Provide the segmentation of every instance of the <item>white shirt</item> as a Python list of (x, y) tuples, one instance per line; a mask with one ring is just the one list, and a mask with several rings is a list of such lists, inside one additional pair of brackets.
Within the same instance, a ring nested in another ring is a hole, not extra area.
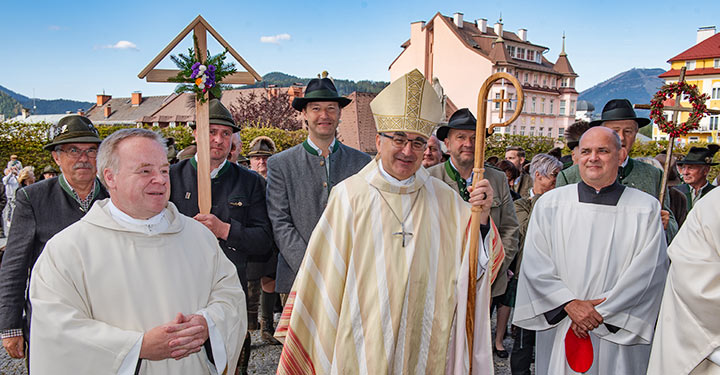
[[(328, 155), (327, 157), (323, 156), (323, 157), (325, 161), (325, 166), (328, 177), (329, 175), (330, 164), (329, 155), (331, 154), (336, 142), (336, 139), (333, 139), (333, 140), (329, 146), (328, 150)], [(313, 142), (309, 136), (307, 139), (308, 145), (310, 145), (313, 149), (317, 151), (318, 155), (322, 156), (323, 155), (323, 151), (320, 147), (313, 143)]]
[[(224, 166), (227, 162), (227, 159), (225, 159), (218, 167), (210, 171), (210, 178), (213, 179), (217, 176), (219, 172)], [(197, 153), (194, 157), (194, 159), (196, 162), (197, 164)]]
[(411, 185), (415, 179), (415, 174), (408, 178), (403, 180), (399, 180), (387, 173), (383, 167), (382, 160), (378, 160), (378, 164), (380, 173), (383, 178), (387, 181), (394, 185), (403, 187)]

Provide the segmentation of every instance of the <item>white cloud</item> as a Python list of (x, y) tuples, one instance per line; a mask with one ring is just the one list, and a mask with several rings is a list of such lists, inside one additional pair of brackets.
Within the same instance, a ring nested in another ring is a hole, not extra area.
[(289, 40), (291, 39), (291, 35), (287, 33), (282, 33), (284, 34), (280, 34), (272, 36), (261, 36), (260, 41), (263, 43), (280, 44), (281, 41)]
[(101, 48), (108, 49), (124, 49), (139, 50), (135, 44), (129, 41), (122, 40), (112, 45), (106, 45), (101, 47)]

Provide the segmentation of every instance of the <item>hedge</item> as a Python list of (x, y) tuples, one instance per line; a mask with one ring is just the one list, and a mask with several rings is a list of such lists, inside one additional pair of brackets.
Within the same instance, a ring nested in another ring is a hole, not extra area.
[[(51, 154), (42, 148), (47, 142), (47, 134), (51, 124), (45, 123), (38, 123), (28, 124), (13, 122), (2, 122), (0, 126), (0, 162), (3, 166), (12, 154), (18, 155), (18, 159), (25, 165), (31, 165), (41, 170), (44, 166), (54, 165)], [(526, 150), (526, 159), (531, 159), (534, 154), (547, 152), (554, 147), (554, 139), (546, 137), (496, 134), (488, 138), (488, 146), (486, 150), (486, 157), (495, 156), (499, 158), (504, 158), (505, 148), (509, 146), (519, 146)], [(307, 136), (307, 130), (288, 131), (276, 128), (266, 127), (246, 127), (241, 132), (241, 137), (243, 141), (243, 154), (248, 152), (250, 142), (257, 136), (264, 135), (273, 139), (279, 152), (302, 142)], [(165, 137), (174, 137), (178, 151), (191, 144), (194, 140), (191, 129), (186, 126), (161, 128), (155, 127), (149, 128), (160, 133)], [(651, 141), (646, 143), (636, 142), (631, 151), (631, 157), (654, 156), (667, 147), (667, 141)], [(104, 138), (115, 131), (127, 127), (121, 126), (97, 126), (100, 136)], [(704, 147), (708, 143), (699, 142), (674, 148), (674, 153), (685, 155), (691, 146)], [(711, 167), (709, 180), (714, 179), (720, 172), (720, 166)], [(562, 154), (567, 154), (571, 151), (565, 147)]]

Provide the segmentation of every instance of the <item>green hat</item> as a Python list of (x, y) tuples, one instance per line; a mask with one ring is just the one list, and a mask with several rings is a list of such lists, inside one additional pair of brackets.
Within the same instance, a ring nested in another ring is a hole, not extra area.
[(53, 166), (49, 165), (42, 170), (42, 174), (49, 173), (53, 173), (57, 174), (59, 173)]
[(58, 123), (56, 127), (59, 131), (59, 134), (55, 135), (50, 143), (44, 146), (44, 150), (52, 151), (55, 146), (71, 143), (93, 143), (98, 144), (102, 142), (100, 138), (97, 130), (93, 125), (91, 121), (86, 117), (78, 115), (70, 115), (62, 118)]
[[(209, 102), (209, 123), (211, 124), (228, 126), (233, 129), (233, 133), (241, 130), (236, 124), (230, 111), (223, 105), (219, 99), (211, 99)], [(195, 130), (196, 124), (195, 123), (191, 123), (190, 127)]]
[(339, 96), (332, 80), (328, 78), (317, 78), (311, 80), (308, 84), (303, 97), (297, 97), (293, 99), (292, 106), (298, 111), (302, 111), (309, 102), (326, 101), (330, 101), (337, 102), (342, 109), (349, 104), (352, 100), (345, 97)]
[(714, 154), (720, 149), (720, 146), (714, 144), (710, 144), (705, 147), (692, 147), (689, 151), (686, 157), (681, 160), (677, 161), (677, 165), (683, 165), (687, 164), (692, 165), (704, 165), (713, 166), (719, 163), (712, 163)]

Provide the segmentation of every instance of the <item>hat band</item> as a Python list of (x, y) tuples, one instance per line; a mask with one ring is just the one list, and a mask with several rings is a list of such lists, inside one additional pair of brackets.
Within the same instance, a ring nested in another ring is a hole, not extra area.
[(323, 98), (337, 98), (339, 97), (338, 92), (327, 89), (318, 89), (320, 90), (315, 90), (308, 92), (306, 92), (304, 97), (302, 97), (306, 99)]
[(633, 109), (623, 108), (617, 108), (603, 112), (601, 117), (603, 121), (624, 120), (630, 119), (631, 120), (636, 120), (637, 118), (636, 114)]
[(430, 136), (436, 125), (434, 122), (417, 118), (408, 118), (404, 116), (375, 115), (377, 132), (388, 132), (395, 131), (402, 132), (406, 131), (411, 132), (418, 133), (426, 137)]

